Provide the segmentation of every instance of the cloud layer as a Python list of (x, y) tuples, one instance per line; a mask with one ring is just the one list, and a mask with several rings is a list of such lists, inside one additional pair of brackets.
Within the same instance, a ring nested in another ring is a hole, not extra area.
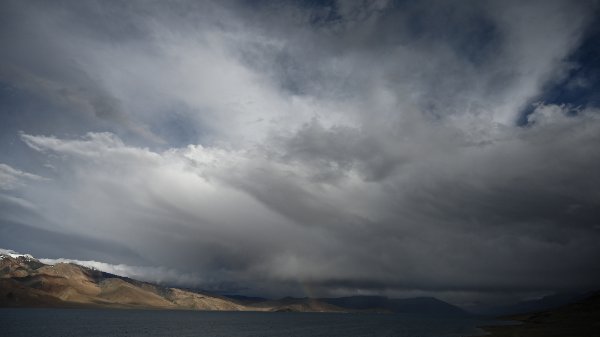
[[(267, 295), (300, 294), (330, 295), (364, 293), (404, 294), (411, 293), (438, 294), (461, 302), (510, 293), (518, 294), (594, 287), (600, 280), (600, 271), (594, 264), (600, 255), (599, 172), (600, 119), (597, 108), (539, 102), (547, 87), (565, 78), (574, 64), (565, 60), (577, 48), (595, 9), (582, 2), (475, 2), (468, 4), (374, 2), (370, 5), (336, 2), (332, 5), (239, 3), (199, 4), (182, 1), (172, 5), (132, 2), (119, 7), (104, 3), (8, 3), (3, 25), (15, 33), (2, 35), (0, 39), (14, 47), (1, 59), (2, 79), (12, 94), (3, 89), (4, 119), (0, 180), (3, 230), (35, 243), (46, 231), (69, 238), (71, 258), (150, 266), (164, 275), (176, 270), (186, 275), (200, 275), (199, 286)], [(45, 247), (34, 254), (68, 258), (60, 248)], [(38, 47), (47, 50), (43, 58), (34, 52)]]

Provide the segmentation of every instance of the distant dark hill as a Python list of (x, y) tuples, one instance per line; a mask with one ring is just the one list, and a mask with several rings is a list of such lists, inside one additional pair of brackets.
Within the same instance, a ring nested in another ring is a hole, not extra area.
[(561, 293), (543, 297), (539, 299), (519, 302), (514, 304), (489, 308), (475, 309), (477, 313), (484, 315), (495, 316), (511, 315), (535, 312), (553, 309), (581, 300), (589, 296), (589, 293)]
[(308, 298), (302, 298), (286, 297), (276, 300), (270, 300), (251, 303), (249, 305), (256, 308), (263, 308), (269, 311), (288, 312), (348, 312), (348, 310), (346, 309), (324, 301), (320, 299)]
[(376, 310), (397, 313), (409, 313), (435, 315), (452, 316), (466, 316), (470, 314), (465, 311), (453, 305), (431, 297), (422, 297), (403, 299), (390, 299), (386, 297), (378, 296), (353, 296), (351, 297), (329, 298), (320, 299), (323, 301), (341, 307), (356, 310)]
[(553, 310), (543, 311), (534, 313), (511, 316), (506, 318), (522, 322), (522, 325), (486, 327), (485, 329), (491, 333), (491, 337), (587, 337), (600, 337), (600, 292), (596, 292), (577, 302), (562, 306)]

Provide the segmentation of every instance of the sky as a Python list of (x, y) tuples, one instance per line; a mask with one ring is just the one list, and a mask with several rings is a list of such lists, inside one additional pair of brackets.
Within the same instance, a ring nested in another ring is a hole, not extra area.
[(338, 296), (372, 294), (394, 297), (433, 296), (467, 307), (530, 299), (553, 293), (594, 289), (600, 284), (600, 56), (600, 3), (596, 1), (169, 1), (6, 1), (0, 4), (0, 210), (0, 247), (53, 261), (81, 261), (108, 271), (164, 284), (255, 296)]

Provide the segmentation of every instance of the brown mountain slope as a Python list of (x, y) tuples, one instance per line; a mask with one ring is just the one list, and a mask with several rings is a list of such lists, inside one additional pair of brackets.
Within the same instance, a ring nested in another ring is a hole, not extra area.
[(491, 337), (560, 337), (600, 337), (600, 291), (591, 295), (582, 301), (564, 306), (554, 310), (514, 316), (506, 318), (521, 322), (521, 325), (487, 327), (484, 329), (491, 333)]
[(46, 265), (30, 256), (20, 256), (14, 257), (0, 253), (0, 306), (23, 307), (90, 307), (123, 308), (181, 309), (194, 310), (237, 311), (284, 311), (307, 312), (345, 312), (352, 311), (316, 299), (302, 298), (285, 298), (277, 300), (260, 301), (255, 303), (244, 302), (208, 293), (160, 286), (107, 273), (70, 263), (60, 263), (53, 265)]
[(173, 288), (163, 287), (99, 271), (74, 264), (60, 263), (53, 265), (46, 265), (31, 257), (23, 256), (14, 257), (0, 254), (0, 306), (25, 307), (40, 306), (49, 307), (98, 307), (176, 309), (207, 310), (227, 310), (231, 311), (248, 310), (269, 310), (265, 308), (256, 308), (240, 304), (234, 301), (219, 296), (203, 293), (199, 293)]

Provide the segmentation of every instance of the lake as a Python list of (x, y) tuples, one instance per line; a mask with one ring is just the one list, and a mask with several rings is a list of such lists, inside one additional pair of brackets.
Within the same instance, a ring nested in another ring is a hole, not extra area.
[(432, 317), (404, 314), (360, 314), (314, 313), (214, 312), (186, 311), (77, 309), (25, 309), (1, 308), (0, 313), (0, 335), (13, 337), (30, 336), (42, 337), (49, 336), (112, 336), (116, 337), (161, 336), (236, 337), (272, 337), (276, 336), (303, 337), (336, 336), (345, 337), (389, 336), (400, 337), (448, 337), (469, 336), (482, 333), (476, 326), (483, 324), (481, 320), (454, 318)]

